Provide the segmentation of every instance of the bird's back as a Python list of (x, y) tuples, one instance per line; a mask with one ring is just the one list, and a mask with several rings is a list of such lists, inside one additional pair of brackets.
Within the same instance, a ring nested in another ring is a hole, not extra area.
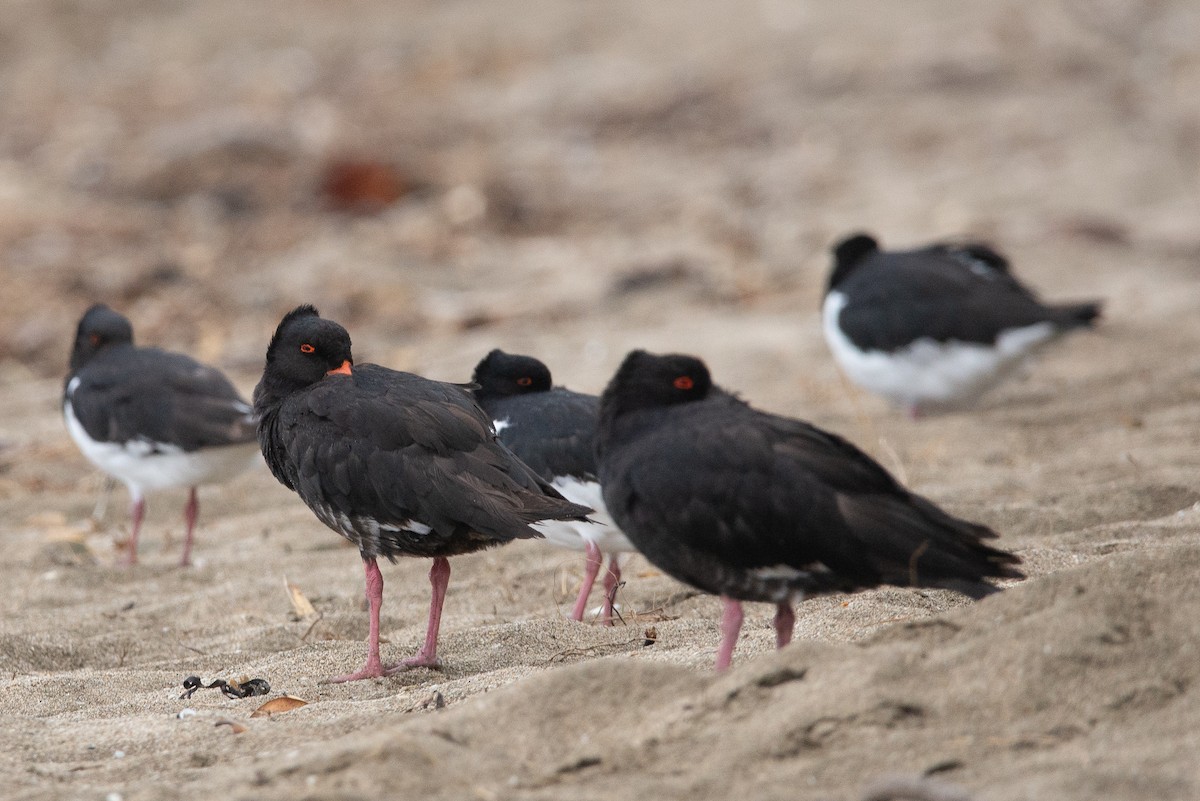
[(939, 244), (908, 251), (875, 251), (863, 255), (832, 290), (845, 298), (838, 319), (843, 333), (861, 349), (891, 352), (924, 338), (936, 342), (957, 342), (993, 345), (1004, 332), (1048, 323), (1057, 331), (1089, 324), (1099, 313), (1099, 303), (1047, 305), (1012, 275), (1004, 258), (984, 245), (955, 245)]
[(105, 348), (85, 365), (68, 376), (63, 399), (89, 437), (98, 442), (122, 443), (137, 440), (172, 446), (186, 452), (254, 442), (255, 422), (251, 408), (222, 373), (183, 354), (128, 345)]
[(495, 423), (498, 436), (516, 455), (543, 478), (550, 481), (563, 476), (596, 481), (596, 468), (594, 448), (598, 401), (596, 397), (556, 387), (548, 391), (480, 400), (481, 405)]

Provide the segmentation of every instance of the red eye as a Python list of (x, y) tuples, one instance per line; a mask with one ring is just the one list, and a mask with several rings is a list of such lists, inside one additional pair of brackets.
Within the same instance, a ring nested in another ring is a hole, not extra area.
[(694, 385), (693, 379), (690, 376), (684, 375), (676, 378), (673, 382), (673, 386), (677, 389), (685, 391), (693, 389)]
[(531, 377), (526, 376), (518, 378), (516, 382), (518, 386), (527, 387), (532, 385), (533, 381)]
[(88, 336), (89, 343), (94, 346), (99, 345), (101, 341), (100, 335), (96, 333), (93, 333)]
[(303, 343), (300, 347), (301, 352), (306, 354), (310, 354), (315, 352), (315, 347), (308, 343)]

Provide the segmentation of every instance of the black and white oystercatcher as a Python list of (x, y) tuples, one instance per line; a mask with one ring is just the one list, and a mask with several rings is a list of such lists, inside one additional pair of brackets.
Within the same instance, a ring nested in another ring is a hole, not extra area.
[(589, 522), (557, 521), (542, 523), (538, 528), (553, 545), (586, 552), (585, 576), (570, 617), (578, 622), (583, 619), (591, 590), (607, 553), (610, 565), (604, 577), (605, 595), (601, 611), (601, 622), (610, 626), (613, 621), (613, 598), (620, 581), (620, 554), (636, 550), (606, 512), (597, 473), (594, 444), (598, 413), (598, 397), (553, 386), (551, 373), (544, 363), (532, 356), (509, 354), (497, 349), (488, 353), (474, 370), (475, 398), (492, 419), (498, 436), (516, 455), (569, 500), (594, 508)]
[(950, 588), (977, 599), (998, 590), (984, 578), (1020, 578), (1019, 558), (984, 543), (997, 535), (988, 528), (950, 516), (929, 501), (906, 490), (884, 468), (846, 440), (804, 422), (759, 411), (713, 384), (704, 362), (686, 355), (655, 355), (636, 350), (628, 355), (601, 396), (598, 453), (601, 483), (608, 510), (641, 553), (672, 577), (722, 597), (725, 605), (716, 669), (728, 667), (742, 621), (741, 601), (776, 603), (775, 629), (779, 648), (790, 641), (794, 620), (792, 603), (805, 595), (868, 588), (882, 584)]
[(144, 515), (146, 493), (173, 487), (191, 488), (185, 511), (186, 532), (181, 564), (189, 565), (198, 508), (197, 486), (227, 480), (258, 461), (253, 410), (222, 373), (183, 354), (134, 345), (131, 322), (105, 305), (97, 304), (88, 309), (78, 324), (63, 395), (63, 411), (68, 430), (84, 455), (97, 467), (126, 484), (131, 497), (132, 528), (126, 555), (127, 564), (136, 564), (138, 538)]
[[(496, 440), (489, 417), (475, 403), (467, 386), (438, 382), (371, 364), (353, 365), (350, 336), (340, 324), (320, 318), (313, 306), (301, 306), (284, 316), (268, 346), (264, 374), (254, 393), (255, 410), (261, 417), (257, 434), (263, 454), (276, 479), (297, 493), (321, 521), (357, 546), (363, 558), (370, 618), (367, 661), (359, 671), (330, 679), (336, 682), (391, 675), (407, 667), (439, 665), (436, 649), (442, 607), (450, 573), (448, 557), (540, 535), (530, 524), (543, 520), (581, 517), (591, 509), (568, 502)], [(390, 667), (381, 664), (379, 626), (383, 581), (376, 559), (403, 556), (432, 557), (432, 595), (426, 639), (417, 655)]]
[(1029, 355), (1071, 330), (1091, 326), (1101, 312), (1100, 302), (1045, 305), (1013, 276), (1006, 259), (986, 245), (940, 243), (905, 251), (882, 251), (873, 237), (860, 233), (847, 238), (834, 247), (834, 264), (823, 306), (823, 328), (828, 345), (846, 375), (863, 388), (908, 409), (914, 417), (925, 411), (955, 408), (966, 405), (1021, 365)]

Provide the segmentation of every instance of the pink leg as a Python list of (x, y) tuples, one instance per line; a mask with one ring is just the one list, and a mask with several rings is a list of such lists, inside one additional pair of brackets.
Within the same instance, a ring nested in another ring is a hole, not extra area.
[(790, 642), (792, 637), (795, 619), (795, 615), (790, 603), (785, 601), (778, 604), (774, 624), (776, 631), (776, 637), (777, 649), (783, 648)]
[(443, 557), (436, 557), (429, 574), (432, 590), (429, 621), (424, 644), (416, 656), (386, 667), (382, 663), (380, 653), (380, 611), (382, 602), (383, 582), (382, 575), (374, 558), (364, 560), (366, 583), (366, 593), (369, 605), (368, 657), (366, 663), (359, 671), (327, 679), (324, 683), (338, 683), (393, 675), (406, 668), (419, 666), (436, 667), (441, 664), (436, 655), (436, 649), (441, 613), (450, 574), (449, 561)]
[(595, 580), (603, 561), (603, 556), (598, 547), (595, 543), (588, 541), (585, 545), (586, 559), (585, 576), (570, 618), (576, 621), (582, 621), (586, 610), (587, 602)]
[(383, 579), (376, 560), (373, 558), (363, 559), (369, 614), (368, 655), (365, 665), (357, 672), (337, 676), (327, 679), (322, 683), (339, 683), (383, 676), (385, 672), (380, 655), (380, 614), (383, 590)]
[(719, 672), (726, 670), (730, 665), (743, 620), (743, 612), (740, 602), (731, 598), (723, 596), (724, 610), (721, 625), (722, 639), (718, 649), (715, 665), (715, 670)]
[(609, 559), (609, 567), (604, 579), (604, 601), (602, 617), (602, 624), (610, 626), (614, 625), (614, 612), (615, 596), (620, 583), (621, 575), (619, 560), (619, 554), (612, 554)]
[(441, 614), (450, 575), (450, 565), (445, 557), (435, 557), (429, 575), (432, 591), (428, 625), (424, 644), (416, 656), (406, 659), (389, 669), (389, 675), (405, 667), (416, 667), (420, 666), (434, 668), (440, 666), (440, 661), (436, 656), (436, 650)]
[(123, 561), (124, 565), (129, 566), (137, 564), (137, 553), (138, 539), (145, 512), (145, 498), (140, 496), (136, 496), (131, 499), (130, 512), (131, 516), (131, 533), (127, 543), (127, 551)]
[(185, 508), (185, 517), (186, 531), (180, 566), (185, 567), (191, 565), (191, 555), (194, 529), (198, 514), (198, 502), (197, 487), (192, 487), (189, 494), (189, 498)]

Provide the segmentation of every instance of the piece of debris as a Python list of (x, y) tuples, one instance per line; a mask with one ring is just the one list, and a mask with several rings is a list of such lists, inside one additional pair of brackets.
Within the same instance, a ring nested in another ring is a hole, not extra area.
[(324, 168), (320, 180), (319, 192), (329, 206), (338, 211), (366, 214), (376, 213), (393, 204), (414, 188), (411, 178), (394, 165), (385, 162), (366, 159), (340, 159), (329, 162)]
[(316, 610), (300, 588), (300, 587), (290, 582), (285, 575), (285, 588), (287, 589), (292, 606), (293, 612), (297, 619), (303, 620), (318, 614)]
[(248, 730), (245, 725), (229, 719), (222, 719), (215, 722), (214, 726), (218, 727), (223, 726), (229, 726), (233, 734), (240, 734)]
[(276, 714), (280, 714), (295, 710), (308, 704), (308, 702), (295, 696), (285, 695), (268, 701), (255, 710), (250, 716), (252, 717), (269, 717)]
[(183, 699), (189, 699), (198, 689), (220, 689), (227, 697), (236, 699), (269, 694), (270, 686), (267, 680), (259, 678), (250, 679), (244, 676), (229, 682), (222, 679), (216, 679), (211, 684), (205, 685), (199, 676), (189, 676), (182, 683), (184, 691), (178, 698)]

